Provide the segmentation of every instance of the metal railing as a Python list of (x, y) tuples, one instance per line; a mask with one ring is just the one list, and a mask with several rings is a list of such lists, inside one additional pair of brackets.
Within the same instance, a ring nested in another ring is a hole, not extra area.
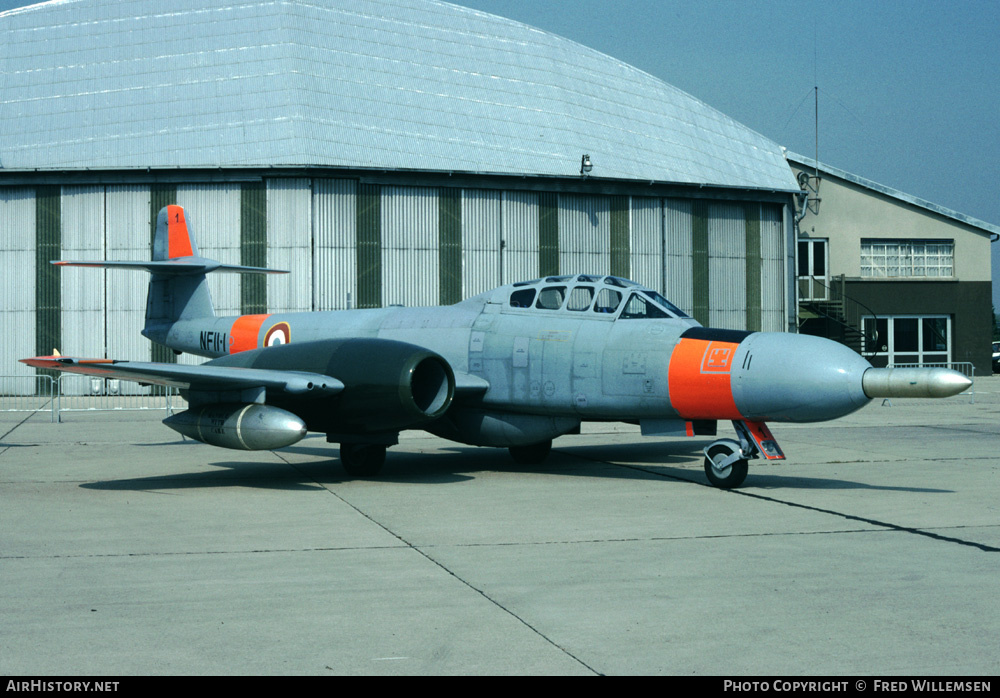
[(55, 377), (48, 375), (35, 375), (31, 376), (0, 376), (0, 412), (37, 413), (49, 412), (52, 422), (58, 421), (58, 381)]
[(827, 298), (823, 299), (801, 299), (800, 304), (811, 308), (818, 314), (832, 321), (841, 327), (841, 342), (850, 346), (868, 359), (879, 353), (877, 349), (873, 352), (869, 345), (874, 343), (871, 338), (865, 338), (864, 317), (878, 318), (876, 313), (859, 301), (846, 294), (846, 275), (830, 277), (828, 285), (817, 279), (812, 279), (813, 283), (825, 290)]
[(157, 385), (141, 386), (134, 383), (104, 378), (70, 374), (64, 374), (57, 376), (42, 375), (32, 376), (0, 376), (0, 412), (50, 412), (52, 422), (59, 422), (63, 412), (164, 410), (168, 416), (173, 413), (174, 402), (178, 395), (178, 389)]

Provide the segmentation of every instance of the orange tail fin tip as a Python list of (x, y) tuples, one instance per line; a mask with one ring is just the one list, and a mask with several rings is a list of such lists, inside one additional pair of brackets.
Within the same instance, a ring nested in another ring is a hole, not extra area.
[(168, 205), (167, 221), (168, 225), (168, 258), (189, 257), (194, 255), (193, 248), (191, 243), (184, 210), (180, 205)]

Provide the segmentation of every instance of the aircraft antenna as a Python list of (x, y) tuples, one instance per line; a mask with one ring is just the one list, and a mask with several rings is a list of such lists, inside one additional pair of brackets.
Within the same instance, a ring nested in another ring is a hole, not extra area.
[(814, 143), (815, 141), (814, 173), (818, 181), (818, 165), (819, 159), (818, 155), (819, 149), (819, 134), (818, 103), (818, 85), (814, 85)]
[(819, 140), (818, 91), (818, 15), (814, 17), (814, 149), (814, 174), (818, 184)]

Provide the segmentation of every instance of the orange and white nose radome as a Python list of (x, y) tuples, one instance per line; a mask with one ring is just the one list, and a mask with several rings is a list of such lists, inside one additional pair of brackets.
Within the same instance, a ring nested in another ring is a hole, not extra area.
[(869, 402), (862, 385), (864, 372), (872, 367), (866, 360), (844, 345), (823, 338), (785, 333), (763, 332), (751, 333), (700, 328), (693, 328), (684, 333), (672, 353), (669, 368), (669, 385), (671, 404), (684, 419), (725, 419), (759, 421), (811, 422), (837, 418), (853, 412)]

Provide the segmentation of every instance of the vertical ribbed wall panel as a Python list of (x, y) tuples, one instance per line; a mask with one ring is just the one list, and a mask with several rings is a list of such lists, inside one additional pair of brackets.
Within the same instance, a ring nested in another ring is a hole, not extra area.
[(787, 330), (785, 313), (786, 263), (783, 211), (782, 207), (776, 205), (762, 204), (760, 232), (761, 244), (761, 268), (762, 284), (761, 295), (762, 315), (761, 330), (778, 332)]
[[(0, 189), (0, 255), (4, 261), (4, 301), (0, 310), (0, 324), (5, 330), (0, 333), (0, 375), (34, 376), (36, 370), (17, 361), (35, 355), (35, 228), (36, 210), (34, 188), (4, 188)], [(33, 392), (34, 388), (22, 382), (7, 382), (0, 378), (0, 388), (4, 393)]]
[[(64, 354), (91, 357), (104, 357), (106, 349), (105, 326), (105, 297), (104, 288), (108, 272), (92, 268), (60, 267), (60, 280), (62, 291), (62, 346), (57, 348)], [(105, 191), (103, 186), (73, 186), (62, 188), (61, 205), (62, 245), (62, 258), (69, 260), (105, 260)], [(65, 381), (67, 393), (86, 390), (84, 381)], [(114, 271), (110, 273), (137, 274), (129, 271)]]
[[(62, 294), (59, 270), (48, 262), (61, 257), (61, 188), (53, 185), (36, 186), (35, 193), (36, 212), (35, 223), (36, 249), (34, 286), (35, 290), (35, 354), (50, 354), (53, 348), (61, 346)], [(48, 373), (43, 368), (39, 373)]]
[(462, 206), (462, 298), (467, 298), (501, 285), (500, 273), (501, 253), (500, 245), (501, 235), (501, 192), (486, 190), (464, 190)]
[(311, 179), (272, 179), (267, 181), (267, 234), (268, 266), (274, 269), (289, 270), (289, 274), (268, 276), (268, 292), (268, 308), (270, 312), (312, 311), (312, 200)]
[(746, 278), (745, 274), (746, 236), (745, 213), (742, 205), (728, 204), (709, 204), (708, 210), (709, 294), (709, 326), (726, 329), (743, 330), (746, 324)]
[[(151, 342), (140, 334), (144, 322), (147, 293), (150, 275), (143, 272), (116, 270), (104, 272), (90, 270), (102, 276), (105, 290), (107, 357), (117, 359), (139, 361), (148, 361), (151, 357)], [(149, 241), (151, 194), (148, 186), (132, 185), (113, 185), (106, 188), (105, 200), (106, 204), (105, 231), (106, 259), (116, 261), (145, 260), (151, 258)], [(122, 381), (121, 389), (139, 392), (137, 384)]]
[(661, 199), (644, 197), (632, 197), (631, 202), (630, 278), (635, 281), (666, 295), (664, 287), (664, 278), (665, 266), (663, 258), (663, 216)]
[(313, 187), (313, 205), (315, 245), (313, 285), (314, 307), (319, 311), (348, 309), (357, 307), (357, 301), (355, 297), (357, 240), (356, 235), (356, 206), (357, 184), (356, 180), (336, 179), (315, 179)]
[(538, 197), (538, 245), (539, 257), (538, 261), (539, 273), (543, 276), (559, 274), (560, 251), (559, 210), (559, 193), (541, 192)]
[(539, 265), (539, 197), (536, 193), (514, 191), (502, 193), (501, 218), (502, 238), (503, 244), (501, 262), (501, 280), (503, 284), (538, 278), (540, 274)]
[(559, 195), (559, 269), (561, 274), (592, 274), (605, 275), (611, 273), (611, 204), (610, 197), (563, 194)]
[[(177, 184), (169, 182), (154, 182), (150, 187), (149, 235), (150, 249), (145, 258), (150, 259), (154, 244), (159, 213), (163, 208), (177, 203)], [(150, 342), (150, 360), (156, 362), (177, 363), (177, 355), (165, 345), (155, 342)]]
[(761, 219), (761, 207), (759, 203), (753, 202), (743, 204), (746, 231), (745, 276), (746, 311), (745, 330), (755, 332), (761, 330), (762, 316), (761, 293), (763, 282), (761, 270), (762, 262), (760, 235)]
[(711, 325), (710, 271), (709, 239), (709, 206), (707, 201), (701, 200), (694, 200), (692, 204), (691, 264), (692, 268), (692, 317), (704, 325)]
[[(268, 267), (267, 238), (267, 193), (266, 184), (262, 181), (248, 181), (240, 184), (240, 258), (242, 266)], [(267, 313), (267, 276), (260, 274), (241, 274), (240, 279), (240, 313), (245, 315)]]
[(693, 314), (692, 242), (693, 226), (692, 201), (683, 199), (664, 199), (665, 213), (664, 248), (666, 257), (665, 262), (666, 270), (664, 296), (688, 314)]
[(462, 300), (463, 259), (462, 254), (462, 226), (463, 218), (462, 211), (463, 197), (461, 188), (443, 187), (438, 190), (438, 239), (439, 285), (438, 303), (442, 305), (450, 305)]
[[(227, 264), (241, 265), (240, 242), (240, 185), (231, 183), (209, 184), (180, 185), (177, 189), (177, 203), (184, 207), (189, 229), (201, 256)], [(240, 274), (218, 273), (207, 275), (213, 304), (217, 315), (236, 315), (240, 313)]]
[(631, 250), (631, 234), (632, 220), (631, 197), (618, 195), (610, 197), (609, 228), (609, 272), (616, 277), (632, 279)]
[(382, 297), (384, 305), (425, 306), (439, 304), (439, 260), (438, 251), (439, 211), (438, 190), (433, 188), (387, 186), (382, 188), (381, 216), (382, 246)]
[(382, 307), (382, 279), (383, 275), (382, 262), (382, 186), (377, 184), (359, 183), (357, 187), (356, 204), (356, 272), (357, 278), (355, 308), (373, 308)]

